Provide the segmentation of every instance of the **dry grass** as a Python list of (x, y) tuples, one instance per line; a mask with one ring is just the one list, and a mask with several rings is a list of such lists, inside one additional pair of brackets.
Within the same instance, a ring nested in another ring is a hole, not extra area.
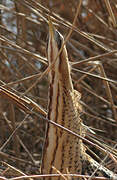
[[(84, 110), (82, 117), (85, 124), (95, 129), (96, 135), (88, 134), (85, 141), (86, 143), (88, 153), (92, 155), (96, 160), (100, 161), (107, 153), (106, 166), (115, 172), (117, 172), (115, 167), (117, 156), (116, 144), (117, 142), (117, 59), (117, 4), (117, 0), (86, 0), (82, 0), (81, 6), (78, 5), (80, 1), (70, 0), (59, 1), (49, 0), (42, 1), (40, 0), (22, 0), (9, 1), (7, 3), (1, 0), (0, 9), (0, 83), (0, 168), (1, 176), (9, 178), (34, 174), (39, 174), (39, 170), (44, 136), (45, 125), (46, 121), (45, 118), (47, 110), (48, 76), (47, 76), (49, 69), (47, 69), (48, 65), (46, 57), (46, 40), (48, 32), (48, 16), (50, 16), (56, 27), (67, 39), (66, 44), (72, 71), (72, 76), (74, 84), (74, 88), (82, 93), (82, 103)], [(77, 9), (79, 15), (75, 17)], [(93, 153), (90, 151), (94, 151), (98, 156)]]

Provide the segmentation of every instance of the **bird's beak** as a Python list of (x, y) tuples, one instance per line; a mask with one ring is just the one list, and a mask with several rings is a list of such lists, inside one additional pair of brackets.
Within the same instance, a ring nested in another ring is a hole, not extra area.
[(54, 27), (50, 18), (49, 19), (49, 24), (48, 22), (49, 26), (49, 35), (53, 40), (54, 36), (54, 30), (55, 32)]

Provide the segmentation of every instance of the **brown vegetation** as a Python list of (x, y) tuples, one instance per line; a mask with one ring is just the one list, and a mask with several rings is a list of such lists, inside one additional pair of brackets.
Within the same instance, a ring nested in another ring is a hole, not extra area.
[[(105, 151), (110, 155), (105, 162), (107, 162), (106, 166), (117, 173), (117, 171), (115, 167), (117, 155), (116, 147), (117, 139), (117, 54), (117, 0), (60, 0), (44, 0), (22, 0), (6, 1), (1, 0), (0, 3), (0, 170), (1, 176), (8, 177), (15, 177), (23, 175), (39, 174), (40, 163), (43, 143), (44, 139), (44, 133), (46, 120), (45, 119), (47, 108), (48, 94), (48, 70), (47, 72), (48, 63), (46, 57), (46, 46), (48, 30), (48, 16), (50, 16), (58, 30), (66, 37), (71, 28), (72, 30), (72, 34), (66, 41), (71, 67), (71, 71), (75, 89), (82, 93), (82, 103), (84, 110), (82, 117), (85, 124), (95, 129), (96, 135), (87, 135), (87, 138), (94, 143), (101, 147), (101, 151), (88, 144), (85, 145), (89, 147), (100, 157), (97, 157), (94, 153), (93, 155), (99, 162), (106, 155)], [(79, 8), (79, 12), (74, 25), (73, 23), (79, 3), (83, 2)], [(90, 150), (87, 151), (92, 154)]]

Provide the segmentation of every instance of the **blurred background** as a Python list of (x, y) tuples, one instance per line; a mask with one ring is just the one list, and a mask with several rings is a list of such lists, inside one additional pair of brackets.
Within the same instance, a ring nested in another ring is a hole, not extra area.
[[(117, 173), (116, 162), (117, 152), (116, 148), (117, 138), (117, 56), (117, 0), (45, 0), (0, 0), (0, 172), (1, 176), (10, 177), (14, 177), (22, 175), (39, 174), (40, 172), (40, 167), (43, 142), (44, 142), (45, 126), (46, 122), (44, 118), (47, 112), (48, 94), (48, 75), (42, 75), (48, 66), (48, 62), (46, 56), (46, 47), (48, 31), (48, 16), (50, 16), (55, 26), (66, 38), (71, 28), (74, 30), (66, 43), (71, 69), (71, 73), (75, 89), (81, 92), (82, 96), (81, 103), (83, 107), (83, 112), (81, 116), (85, 125), (89, 126), (97, 134), (87, 134), (86, 138), (108, 151), (111, 152), (112, 157), (106, 159), (106, 166)], [(95, 148), (86, 144), (87, 152), (91, 155), (98, 161), (104, 157), (105, 153), (101, 152)], [(73, 27), (72, 26), (77, 9), (80, 3), (81, 4), (77, 18)], [(113, 156), (115, 160), (111, 160)], [(30, 115), (31, 111), (34, 113)]]

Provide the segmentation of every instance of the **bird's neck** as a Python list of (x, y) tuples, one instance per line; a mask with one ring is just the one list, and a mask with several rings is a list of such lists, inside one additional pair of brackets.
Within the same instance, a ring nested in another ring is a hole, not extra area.
[[(79, 119), (79, 114), (80, 114), (78, 110), (81, 106), (79, 105), (80, 93), (74, 90), (73, 88), (72, 81), (70, 75), (70, 71), (68, 70), (69, 71), (68, 76), (61, 74), (60, 71), (58, 73), (52, 70), (49, 75), (50, 77), (49, 93), (48, 112), (48, 119), (49, 119), (74, 131), (74, 127), (73, 129), (72, 127), (74, 123), (74, 118)], [(69, 123), (69, 121), (73, 122), (72, 123), (72, 126), (68, 125)], [(71, 119), (72, 120), (69, 120), (69, 115)], [(79, 123), (81, 123), (81, 120), (79, 120)], [(78, 125), (77, 126), (78, 128)]]
[[(55, 69), (50, 71), (49, 77), (50, 81), (49, 91), (48, 114), (48, 119), (49, 119), (75, 132), (80, 135), (81, 135), (82, 131), (81, 128), (81, 120), (80, 118), (78, 109), (80, 109), (79, 102), (80, 97), (80, 93), (79, 93), (73, 89), (72, 81), (70, 75), (70, 70), (65, 71), (61, 73), (61, 71), (57, 69), (56, 68), (56, 72)], [(51, 173), (53, 172), (52, 167), (53, 166), (55, 166), (60, 171), (65, 173), (67, 167), (71, 173), (72, 172), (81, 171), (80, 154), (82, 141), (69, 134), (63, 130), (56, 127), (50, 124), (48, 124), (47, 128), (45, 144), (42, 165), (42, 172)], [(75, 162), (76, 154), (77, 156), (77, 160), (78, 160), (76, 165), (74, 164)], [(73, 159), (72, 160), (69, 158), (73, 157)]]

